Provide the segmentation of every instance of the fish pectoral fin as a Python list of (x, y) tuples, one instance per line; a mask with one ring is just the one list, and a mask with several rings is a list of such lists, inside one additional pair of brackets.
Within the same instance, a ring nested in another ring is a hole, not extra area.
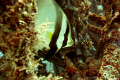
[(46, 60), (50, 59), (56, 52), (57, 51), (57, 47), (51, 47), (43, 61)]
[(51, 32), (47, 31), (46, 33), (47, 37), (49, 40), (50, 42), (53, 34)]

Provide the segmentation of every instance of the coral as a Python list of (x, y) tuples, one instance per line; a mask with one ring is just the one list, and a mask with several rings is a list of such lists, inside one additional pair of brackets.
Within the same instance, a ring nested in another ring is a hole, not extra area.
[(65, 58), (66, 64), (66, 68), (62, 71), (63, 72), (59, 75), (62, 76), (65, 78), (71, 78), (69, 79), (74, 78), (81, 78), (82, 77), (82, 73), (83, 72), (79, 71), (80, 70), (75, 67), (73, 66), (75, 65), (72, 65), (68, 58)]
[(45, 76), (40, 77), (39, 79), (42, 80), (62, 80), (64, 78), (57, 76), (54, 77), (52, 74), (49, 74), (47, 77)]
[[(90, 52), (94, 60), (94, 56), (96, 60), (97, 61), (101, 63), (101, 67), (97, 67), (97, 71), (95, 67), (90, 67), (90, 65), (92, 66), (93, 64), (94, 66), (97, 64), (91, 62), (89, 63), (91, 64), (87, 65), (89, 68), (87, 71), (87, 76), (93, 76), (94, 74), (98, 77), (93, 79), (101, 80), (108, 79), (112, 79), (116, 80), (119, 79), (119, 57), (119, 31), (120, 19), (119, 21), (120, 15), (120, 1), (118, 0), (101, 0), (101, 4), (100, 3), (99, 1), (95, 0), (91, 0), (92, 3), (95, 3), (94, 9), (92, 14), (89, 10), (90, 8), (89, 1), (85, 0), (74, 0), (76, 1), (68, 0), (63, 2), (63, 3), (57, 0), (56, 0), (59, 4), (63, 10), (66, 14), (72, 26), (71, 25), (71, 29), (76, 29), (75, 30), (72, 30), (73, 35), (72, 33), (73, 40), (74, 39), (77, 39), (79, 43), (78, 42), (79, 46), (74, 45), (75, 49), (80, 49), (80, 50), (82, 54), (81, 54), (75, 51), (79, 50), (73, 51), (75, 52), (77, 53), (76, 57), (77, 58), (78, 58), (84, 62), (86, 62), (88, 58)], [(104, 10), (102, 11), (98, 11), (96, 4), (102, 5), (103, 9)], [(100, 16), (101, 13), (99, 12), (102, 12), (102, 14), (104, 16)], [(76, 30), (77, 37), (76, 35), (74, 35)], [(102, 62), (98, 60), (102, 59)], [(75, 64), (76, 63), (73, 61), (71, 61), (75, 63), (72, 64)], [(70, 56), (69, 58), (72, 60)], [(74, 40), (75, 43), (77, 42)], [(77, 63), (79, 63), (80, 62), (75, 62)], [(67, 56), (69, 54), (68, 52)], [(100, 64), (98, 65), (100, 66)]]
[(3, 79), (4, 80), (20, 80), (24, 79), (28, 77), (30, 78), (30, 76), (32, 80), (34, 80), (39, 79), (34, 71), (35, 68), (38, 67), (39, 63), (38, 62), (34, 57), (37, 51), (38, 50), (34, 47), (38, 45), (37, 44), (36, 42), (39, 40), (36, 38), (36, 36), (38, 33), (35, 29), (35, 22), (36, 8), (35, 1), (31, 0), (22, 0), (14, 1), (14, 3), (11, 3), (13, 2), (7, 0), (5, 1), (1, 0), (0, 4), (1, 3), (5, 4), (3, 5), (1, 5), (0, 8), (0, 15), (1, 13), (0, 20), (0, 49), (4, 55), (1, 59), (0, 67), (1, 71), (0, 72)]

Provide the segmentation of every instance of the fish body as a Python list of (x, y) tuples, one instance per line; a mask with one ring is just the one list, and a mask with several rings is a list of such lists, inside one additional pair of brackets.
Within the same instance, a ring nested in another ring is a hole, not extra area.
[(71, 31), (70, 24), (65, 14), (60, 7), (55, 1), (56, 0), (40, 0), (38, 4), (38, 15), (40, 15), (38, 19), (40, 18), (40, 22), (43, 23), (41, 22), (45, 22), (45, 18), (47, 17), (49, 21), (54, 22), (55, 22), (55, 24), (50, 26), (49, 29), (52, 29), (52, 31), (46, 31), (46, 35), (45, 35), (48, 39), (49, 48), (50, 48), (45, 58), (43, 59), (45, 60), (49, 59), (62, 48), (65, 47), (67, 47), (72, 46), (73, 42), (72, 38), (71, 37)]

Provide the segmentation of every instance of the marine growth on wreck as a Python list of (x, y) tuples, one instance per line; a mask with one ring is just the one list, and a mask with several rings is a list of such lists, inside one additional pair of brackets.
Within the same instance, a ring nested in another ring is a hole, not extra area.
[(0, 80), (119, 80), (120, 78), (120, 0), (0, 0)]

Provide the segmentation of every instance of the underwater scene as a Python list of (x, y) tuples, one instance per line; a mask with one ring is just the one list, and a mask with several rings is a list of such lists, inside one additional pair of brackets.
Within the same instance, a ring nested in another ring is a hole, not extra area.
[(120, 0), (0, 0), (0, 80), (120, 80)]

